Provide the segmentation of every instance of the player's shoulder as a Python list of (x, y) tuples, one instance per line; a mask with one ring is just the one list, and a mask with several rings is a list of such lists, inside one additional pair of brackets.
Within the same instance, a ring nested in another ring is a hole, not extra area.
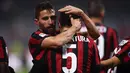
[(130, 36), (126, 37), (125, 40), (129, 41), (127, 42), (130, 46)]
[(38, 39), (42, 38), (46, 36), (48, 36), (48, 34), (46, 34), (38, 30), (36, 31), (31, 34), (31, 38), (35, 38)]
[(127, 44), (128, 45), (130, 46), (130, 37), (127, 37), (123, 39), (119, 44), (119, 46), (123, 46)]
[[(127, 50), (129, 50), (130, 46), (130, 38), (124, 38), (119, 44), (117, 48), (115, 48), (114, 53), (116, 54), (121, 51), (121, 52)], [(123, 49), (125, 50), (120, 50)]]
[(107, 32), (111, 34), (109, 35), (117, 35), (118, 33), (116, 29), (112, 27), (107, 27)]
[(116, 31), (116, 29), (112, 27), (108, 26), (106, 26), (108, 30), (115, 31)]

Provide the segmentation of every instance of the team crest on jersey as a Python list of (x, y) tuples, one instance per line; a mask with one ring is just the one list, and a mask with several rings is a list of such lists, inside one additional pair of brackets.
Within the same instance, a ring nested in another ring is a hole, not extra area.
[(42, 37), (46, 36), (47, 34), (40, 33), (39, 36)]
[(121, 46), (125, 45), (128, 41), (129, 40), (122, 40), (119, 45), (120, 46)]

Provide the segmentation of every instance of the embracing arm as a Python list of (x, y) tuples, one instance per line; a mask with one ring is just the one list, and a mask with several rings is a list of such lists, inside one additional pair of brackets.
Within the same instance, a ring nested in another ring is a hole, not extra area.
[(71, 28), (66, 31), (61, 33), (56, 36), (51, 36), (46, 38), (42, 41), (41, 46), (44, 48), (56, 48), (61, 46), (70, 41), (75, 33), (76, 33), (77, 30), (75, 26), (74, 28), (73, 25)]
[(72, 38), (77, 31), (79, 31), (79, 30), (81, 27), (81, 23), (79, 19), (75, 19), (71, 18), (70, 17), (72, 25), (69, 29), (68, 27), (68, 30), (65, 31), (60, 33), (61, 34), (59, 34), (55, 36), (51, 36), (44, 39), (41, 44), (41, 47), (46, 48), (57, 48), (62, 46), (72, 40)]
[(101, 66), (104, 67), (110, 68), (113, 67), (118, 66), (116, 65), (120, 64), (120, 59), (119, 61), (118, 57), (114, 56), (109, 59), (101, 61)]

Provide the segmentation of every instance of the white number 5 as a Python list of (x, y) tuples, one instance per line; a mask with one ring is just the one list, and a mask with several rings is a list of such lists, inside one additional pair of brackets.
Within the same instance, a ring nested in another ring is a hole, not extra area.
[(63, 48), (63, 53), (62, 58), (64, 59), (68, 59), (66, 58), (70, 57), (72, 61), (71, 60), (72, 64), (71, 62), (71, 68), (69, 69), (66, 67), (62, 67), (63, 72), (66, 73), (74, 73), (76, 71), (77, 67), (77, 58), (75, 54), (76, 53), (71, 52), (67, 53), (67, 48), (69, 48), (76, 49), (76, 44), (71, 44), (68, 46), (66, 46), (66, 48)]

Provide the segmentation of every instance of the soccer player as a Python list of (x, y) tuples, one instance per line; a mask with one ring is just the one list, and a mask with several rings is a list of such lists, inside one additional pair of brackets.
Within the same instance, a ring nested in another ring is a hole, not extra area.
[(7, 53), (6, 44), (4, 39), (1, 35), (0, 38), (0, 73), (10, 73), (8, 65), (8, 57)]
[[(51, 2), (45, 1), (47, 2), (43, 2), (37, 5), (35, 11), (35, 23), (39, 26), (38, 30), (34, 32), (31, 36), (29, 40), (29, 49), (31, 54), (33, 58), (33, 62), (34, 64), (30, 72), (31, 73), (48, 73), (48, 68), (46, 64), (47, 64), (46, 58), (48, 54), (48, 51), (63, 50), (59, 48), (66, 43), (68, 43), (72, 38), (77, 31), (81, 28), (81, 24), (80, 21), (74, 20), (76, 19), (71, 18), (72, 25), (67, 31), (57, 34), (56, 31), (55, 26), (56, 18), (55, 11), (53, 7), (50, 3)], [(95, 26), (90, 19), (90, 18), (86, 17), (88, 16), (84, 14), (82, 10), (78, 10), (73, 8), (74, 7), (70, 7), (72, 8), (71, 10), (67, 9), (65, 10), (70, 10), (68, 11), (75, 10), (70, 13), (74, 12), (77, 14), (79, 14), (77, 13), (81, 14), (84, 21), (90, 25), (87, 25), (87, 26), (91, 31), (90, 30), (91, 36), (95, 37), (93, 38), (98, 38), (99, 36), (100, 35)], [(64, 10), (63, 8), (61, 11)], [(54, 62), (53, 64), (55, 64)], [(55, 73), (54, 71), (53, 73)]]
[[(115, 73), (130, 73), (129, 67), (130, 69), (129, 65), (130, 67), (130, 37), (129, 37), (127, 38), (126, 38), (120, 42), (119, 46), (114, 50), (114, 56), (112, 58), (105, 60), (101, 61), (101, 65), (104, 67), (107, 67), (108, 68), (117, 66), (117, 71), (116, 69)], [(113, 68), (112, 68), (108, 70), (108, 73), (113, 73), (113, 71), (114, 73)]]
[[(48, 57), (49, 73), (99, 73), (98, 70), (99, 72), (98, 68), (98, 64), (100, 64), (100, 60), (97, 47), (96, 46), (96, 45), (92, 39), (90, 39), (88, 35), (81, 35), (81, 34), (77, 32), (73, 37), (71, 41), (68, 43), (63, 45), (63, 47), (60, 47), (62, 48), (54, 51), (49, 51)], [(78, 21), (80, 19), (78, 18), (75, 19), (76, 16), (71, 15), (67, 14), (66, 15), (63, 11), (60, 15), (59, 23), (60, 27), (60, 31), (63, 32), (67, 31), (72, 25), (71, 24), (71, 17), (72, 17), (76, 20)]]
[[(101, 35), (100, 36), (96, 41), (97, 47), (98, 45), (99, 53), (101, 60), (105, 60), (109, 58), (110, 58), (111, 55), (114, 49), (117, 47), (118, 43), (118, 39), (117, 35), (116, 30), (110, 27), (105, 26), (103, 22), (105, 12), (105, 8), (104, 8), (103, 4), (96, 2), (98, 3), (94, 2), (91, 2), (91, 0), (88, 4), (88, 11), (87, 11), (89, 16), (95, 24), (97, 28)], [(106, 73), (107, 70), (101, 70), (101, 73)]]

